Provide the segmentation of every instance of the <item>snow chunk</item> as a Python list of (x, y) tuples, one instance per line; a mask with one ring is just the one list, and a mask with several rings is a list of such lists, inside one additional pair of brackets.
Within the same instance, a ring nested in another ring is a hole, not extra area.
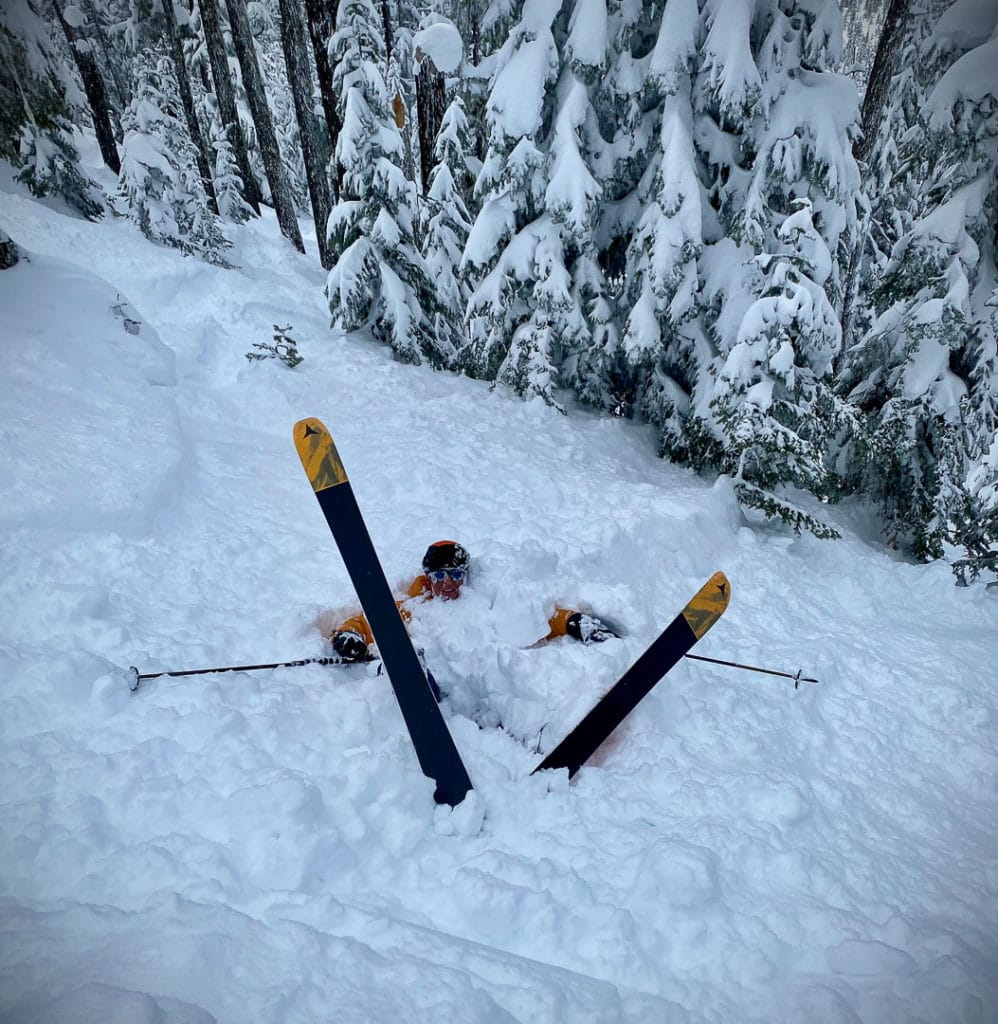
[(414, 34), (413, 41), (418, 57), (420, 51), (431, 59), (438, 71), (447, 74), (455, 73), (459, 69), (463, 56), (463, 42), (456, 26), (450, 20), (440, 20), (421, 29)]
[(995, 70), (998, 66), (998, 35), (989, 42), (965, 54), (944, 74), (926, 101), (925, 110), (929, 118), (930, 126), (938, 130), (944, 130), (951, 127), (953, 122), (953, 108), (960, 100), (978, 103), (987, 97), (998, 94)]
[(589, 68), (599, 69), (606, 67), (607, 55), (607, 13), (605, 0), (578, 0), (571, 18), (569, 36), (565, 46), (566, 51), (573, 63)]
[(998, 26), (998, 7), (993, 0), (954, 0), (940, 17), (933, 31), (933, 41), (967, 51), (982, 45), (990, 39)]

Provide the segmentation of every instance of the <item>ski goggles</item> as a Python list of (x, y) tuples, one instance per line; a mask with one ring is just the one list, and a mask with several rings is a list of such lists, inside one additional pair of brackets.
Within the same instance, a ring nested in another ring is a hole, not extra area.
[(428, 578), (433, 582), (439, 583), (449, 577), (454, 582), (461, 583), (467, 578), (467, 571), (465, 568), (456, 567), (452, 568), (434, 570), (427, 573)]

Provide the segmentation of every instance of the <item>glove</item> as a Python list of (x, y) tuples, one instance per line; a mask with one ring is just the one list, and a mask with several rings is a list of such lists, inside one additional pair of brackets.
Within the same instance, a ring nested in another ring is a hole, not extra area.
[(353, 630), (343, 630), (333, 634), (331, 638), (331, 645), (334, 652), (345, 662), (356, 662), (371, 659), (369, 649), (362, 636)]
[(620, 637), (613, 629), (596, 617), (580, 612), (575, 612), (567, 619), (565, 628), (568, 635), (585, 644), (600, 643), (612, 638)]

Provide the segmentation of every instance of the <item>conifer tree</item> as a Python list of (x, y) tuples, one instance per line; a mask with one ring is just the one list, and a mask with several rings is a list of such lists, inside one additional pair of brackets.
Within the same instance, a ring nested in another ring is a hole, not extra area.
[(282, 233), (300, 253), (305, 251), (297, 218), (295, 198), (290, 188), (278, 141), (249, 22), (245, 0), (226, 0), (234, 46), (241, 70), (243, 84), (255, 128), (276, 215)]
[(228, 134), (221, 126), (212, 126), (211, 145), (214, 155), (213, 179), (220, 216), (224, 219), (236, 223), (245, 223), (256, 215), (244, 198), (244, 189), (233, 147)]
[(381, 70), (387, 59), (380, 17), (369, 0), (341, 0), (334, 33), (329, 45), (335, 91), (338, 97), (341, 126), (335, 157), (342, 170), (341, 195), (329, 218), (329, 250), (333, 264), (325, 285), (334, 325), (347, 332), (369, 328), (377, 339), (390, 345), (399, 359), (417, 364), (424, 356), (434, 363), (446, 363), (448, 354), (437, 350), (433, 332), (433, 316), (436, 310), (434, 290), (415, 241), (417, 187), (403, 172), (404, 144), (391, 107), (391, 98)]
[(832, 493), (826, 459), (833, 431), (847, 417), (833, 396), (828, 377), (841, 340), (840, 325), (823, 287), (834, 265), (830, 252), (813, 225), (811, 201), (801, 198), (778, 232), (780, 251), (756, 259), (767, 278), (763, 294), (746, 310), (735, 340), (720, 371), (710, 409), (723, 438), (721, 468), (732, 475), (741, 503), (787, 522), (798, 532), (804, 527), (819, 536), (837, 536), (836, 532), (791, 503), (779, 491), (786, 483), (824, 497)]
[[(665, 7), (654, 48), (645, 62), (644, 93), (655, 100), (642, 117), (646, 140), (639, 155), (645, 168), (622, 204), (629, 212), (615, 225), (627, 250), (619, 303), (624, 332), (615, 349), (605, 353), (603, 363), (615, 405), (622, 410), (641, 414), (658, 425), (663, 449), (680, 447), (681, 417), (686, 414), (694, 381), (696, 331), (686, 327), (695, 317), (699, 285), (698, 260), (703, 248), (703, 188), (698, 178), (692, 132), (691, 77), (701, 21), (695, 0), (674, 0)], [(626, 158), (634, 174), (637, 153), (629, 150)]]
[[(732, 472), (730, 443), (737, 436), (744, 452), (757, 452), (752, 436), (757, 430), (766, 447), (794, 441), (769, 419), (787, 427), (811, 447), (786, 459), (774, 459), (757, 484), (767, 495), (740, 485), (739, 495), (746, 503), (824, 534), (823, 528), (771, 499), (782, 483), (825, 491), (822, 444), (827, 439), (826, 382), (842, 343), (837, 313), (843, 296), (842, 283), (856, 235), (860, 178), (850, 146), (858, 119), (858, 98), (852, 81), (830, 71), (841, 55), (841, 24), (836, 3), (795, 1), (734, 6), (709, 0), (704, 9), (704, 37), (693, 82), (694, 136), (706, 194), (703, 253), (698, 263), (701, 280), (701, 322), (707, 344), (717, 355), (706, 360), (700, 354), (688, 374), (695, 381), (688, 422), (683, 423), (677, 450), (699, 467), (712, 466)], [(747, 480), (748, 460), (739, 456), (736, 481)]]
[(134, 65), (135, 95), (123, 118), (125, 136), (122, 148), (122, 166), (113, 207), (117, 213), (135, 220), (147, 238), (224, 266), (223, 252), (230, 246), (209, 206), (202, 186), (195, 150), (178, 115), (181, 108), (174, 81), (172, 63), (164, 56), (143, 49), (136, 57)]
[(435, 164), (430, 174), (427, 201), (429, 215), (425, 230), (423, 253), (429, 278), (434, 285), (438, 307), (434, 315), (434, 334), (436, 347), (446, 364), (453, 365), (464, 340), (464, 313), (469, 295), (467, 284), (458, 271), (471, 224), (464, 194), (469, 176), (468, 153), (471, 141), (461, 98), (456, 96), (445, 112), (434, 150)]
[(246, 139), (246, 134), (239, 116), (233, 79), (223, 34), (218, 0), (197, 0), (199, 18), (212, 76), (219, 123), (223, 131), (227, 132), (228, 140), (236, 159), (245, 199), (255, 213), (259, 215), (259, 205), (262, 198), (259, 183), (253, 169)]
[[(979, 561), (988, 543), (998, 543), (998, 536), (981, 537), (976, 502), (986, 483), (980, 482), (993, 439), (995, 394), (994, 317), (990, 304), (994, 293), (994, 226), (998, 217), (998, 87), (992, 71), (998, 55), (998, 10), (982, 22), (980, 6), (963, 0), (950, 6), (918, 43), (915, 66), (918, 89), (898, 146), (899, 174), (895, 175), (893, 201), (884, 207), (890, 222), (878, 227), (886, 239), (899, 232), (888, 260), (874, 268), (872, 297), (875, 318), (865, 336), (849, 351), (841, 383), (866, 416), (866, 429), (854, 440), (852, 485), (881, 505), (887, 534), (919, 558), (942, 556), (951, 545), (964, 546), (970, 559)], [(890, 206), (906, 214), (899, 223)]]
[(79, 155), (72, 140), (72, 123), (76, 114), (60, 78), (61, 66), (51, 31), (32, 0), (14, 0), (0, 10), (0, 155), (17, 169), (18, 178), (37, 196), (58, 195), (87, 218), (98, 219), (104, 210), (100, 189), (81, 168)]
[(327, 250), (326, 229), (330, 207), (329, 187), (326, 175), (329, 159), (326, 143), (328, 138), (320, 129), (313, 111), (313, 87), (307, 39), (299, 0), (280, 0), (281, 18), (281, 38), (298, 126), (298, 133), (318, 245), (321, 265), (328, 270), (332, 264)]
[[(583, 338), (588, 336), (587, 316), (601, 292), (594, 234), (599, 187), (584, 157), (587, 133), (596, 131), (587, 91), (570, 64), (563, 66), (554, 33), (558, 5), (547, 0), (525, 0), (519, 20), (498, 55), (487, 107), (490, 135), (489, 149), (475, 189), (483, 201), (465, 249), (464, 268), (478, 280), (468, 306), (469, 341), (462, 359), (467, 370), (474, 375), (510, 385), (520, 393), (539, 395), (555, 406), (554, 391), (563, 381), (563, 366), (572, 363)], [(569, 20), (569, 36), (577, 23)]]
[(121, 170), (116, 147), (109, 98), (96, 58), (94, 48), (87, 34), (87, 22), (83, 13), (78, 7), (64, 8), (61, 0), (53, 0), (52, 9), (63, 31), (69, 48), (77, 67), (87, 100), (98, 145), (105, 165), (116, 174)]

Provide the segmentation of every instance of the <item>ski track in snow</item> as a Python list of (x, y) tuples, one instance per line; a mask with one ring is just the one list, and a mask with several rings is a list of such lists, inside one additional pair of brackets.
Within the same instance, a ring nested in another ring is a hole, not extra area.
[[(80, 222), (30, 200), (7, 181), (0, 195), (0, 223), (33, 259), (0, 274), (2, 482), (0, 566), (3, 784), (0, 788), (0, 1019), (9, 1022), (476, 1021), (835, 1022), (998, 1021), (998, 690), (994, 662), (998, 600), (979, 587), (957, 590), (945, 565), (906, 565), (864, 540), (857, 513), (821, 507), (846, 533), (834, 544), (742, 523), (730, 491), (658, 460), (647, 429), (490, 392), (484, 384), (393, 363), (384, 347), (330, 333), (317, 266), (282, 242), (271, 219), (240, 229), (230, 272), (148, 245), (129, 224)], [(324, 654), (315, 620), (354, 604), (348, 579), (293, 450), (291, 424), (308, 414), (323, 418), (335, 438), (389, 579), (407, 581), (430, 540), (453, 535), (473, 552), (473, 578), (460, 603), (419, 608), (411, 629), (447, 695), (443, 710), (477, 790), (457, 809), (434, 808), (387, 683), (370, 665), (150, 680), (131, 696), (125, 672), (264, 662)], [(695, 652), (818, 676), (817, 686), (681, 662), (576, 779), (528, 773), (715, 569), (732, 580), (731, 608)], [(527, 651), (555, 602), (587, 608), (627, 627), (627, 638), (590, 648), (562, 642)], [(306, 360), (298, 370), (247, 362), (243, 353), (288, 322)], [(120, 293), (143, 326), (132, 336), (110, 309)]]

